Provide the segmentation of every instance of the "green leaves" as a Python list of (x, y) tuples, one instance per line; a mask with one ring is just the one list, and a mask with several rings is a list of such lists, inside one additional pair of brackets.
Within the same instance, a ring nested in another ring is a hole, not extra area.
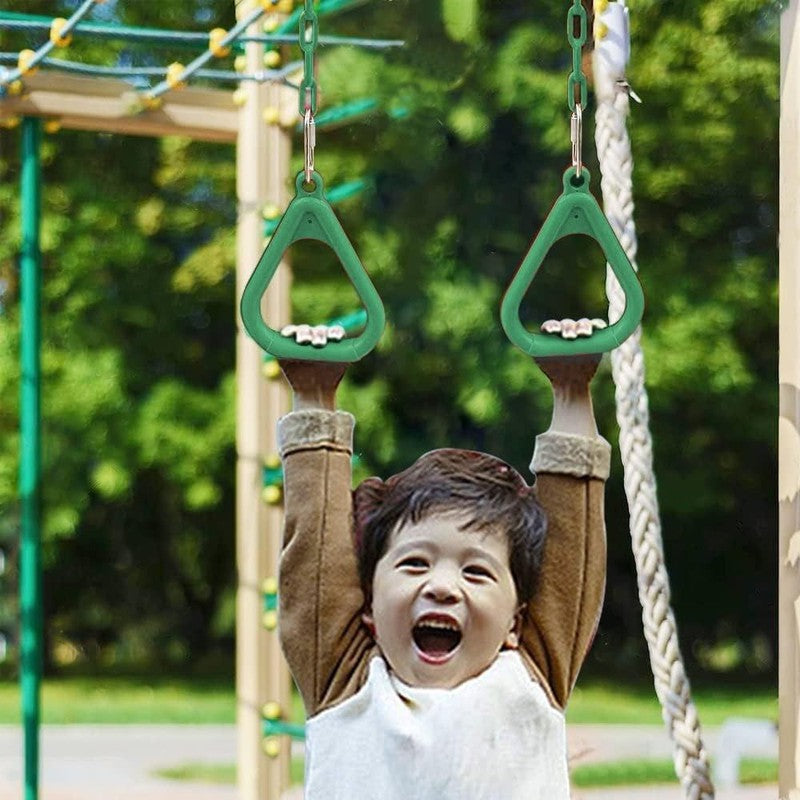
[(465, 42), (475, 42), (478, 37), (479, 5), (478, 0), (442, 0), (442, 13), (445, 28), (448, 34), (454, 41)]

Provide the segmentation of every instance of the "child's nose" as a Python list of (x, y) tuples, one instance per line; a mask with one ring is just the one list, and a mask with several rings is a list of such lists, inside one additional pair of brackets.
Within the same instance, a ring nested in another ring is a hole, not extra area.
[(442, 569), (438, 570), (434, 570), (430, 575), (425, 587), (425, 596), (438, 602), (448, 603), (457, 602), (460, 596), (459, 582), (457, 574), (449, 570)]

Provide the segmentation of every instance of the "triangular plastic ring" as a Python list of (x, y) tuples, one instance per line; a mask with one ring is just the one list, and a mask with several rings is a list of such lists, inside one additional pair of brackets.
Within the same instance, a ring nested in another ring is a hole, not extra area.
[[(584, 168), (579, 179), (574, 168), (570, 168), (563, 175), (563, 192), (558, 198), (518, 270), (504, 297), (501, 307), (501, 322), (510, 341), (531, 356), (562, 356), (606, 352), (618, 346), (634, 332), (641, 320), (644, 308), (644, 297), (636, 272), (599, 205), (589, 190), (590, 173)], [(625, 310), (619, 320), (608, 327), (594, 332), (591, 336), (567, 340), (548, 334), (529, 332), (521, 322), (519, 312), (522, 300), (547, 254), (557, 240), (572, 234), (585, 234), (595, 240), (601, 247), (608, 263), (619, 281), (626, 298)]]
[[(240, 308), (243, 322), (248, 334), (266, 351), (277, 358), (322, 361), (351, 362), (360, 359), (374, 348), (382, 333), (385, 323), (384, 307), (379, 296), (333, 210), (325, 197), (322, 178), (317, 172), (312, 173), (313, 189), (306, 188), (304, 171), (296, 177), (296, 193), (263, 253), (243, 292)], [(330, 246), (341, 262), (367, 312), (366, 326), (358, 337), (330, 343), (321, 348), (300, 344), (282, 336), (264, 321), (261, 309), (261, 300), (286, 251), (293, 243), (305, 239), (314, 239)]]

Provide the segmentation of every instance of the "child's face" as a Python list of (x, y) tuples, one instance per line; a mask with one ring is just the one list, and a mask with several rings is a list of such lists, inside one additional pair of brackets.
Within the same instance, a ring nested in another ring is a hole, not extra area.
[(363, 618), (374, 631), (377, 643), (396, 675), (407, 684), (414, 686), (451, 688), (480, 673), (492, 663), (502, 647), (517, 648), (518, 607), (516, 590), (509, 566), (509, 550), (505, 535), (499, 532), (461, 530), (466, 518), (458, 513), (434, 514), (416, 523), (406, 525), (393, 533), (387, 551), (377, 564), (373, 581), (372, 608)]

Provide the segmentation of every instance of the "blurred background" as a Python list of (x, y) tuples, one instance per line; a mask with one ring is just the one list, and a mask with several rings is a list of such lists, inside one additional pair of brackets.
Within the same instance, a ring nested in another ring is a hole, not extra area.
[[(233, 146), (66, 131), (45, 136), (43, 176), (43, 299), (44, 597), (47, 675), (54, 679), (90, 675), (173, 674), (232, 688), (234, 625), (234, 363), (235, 155)], [(498, 320), (501, 297), (559, 191), (570, 153), (566, 82), (572, 58), (565, 34), (566, 4), (513, 0), (374, 0), (337, 16), (320, 32), (406, 40), (406, 47), (380, 53), (333, 46), (319, 50), (320, 109), (358, 98), (373, 98), (376, 110), (355, 123), (319, 133), (316, 166), (329, 186), (365, 178), (368, 189), (337, 205), (337, 214), (386, 304), (388, 327), (376, 351), (349, 370), (339, 404), (356, 414), (357, 479), (399, 471), (428, 449), (450, 446), (487, 450), (527, 473), (535, 435), (549, 424), (550, 393), (536, 366), (506, 340)], [(665, 549), (682, 648), (693, 685), (744, 697), (776, 695), (777, 219), (777, 156), (780, 4), (776, 0), (632, 1), (629, 81), (643, 103), (631, 105), (639, 273), (646, 297), (643, 337)], [(12, 632), (0, 673), (11, 686), (17, 670), (15, 653), (19, 372), (19, 135), (5, 128), (0, 135), (0, 536), (7, 562), (0, 580), (0, 624)], [(608, 586), (601, 626), (579, 686), (625, 685), (647, 697), (652, 688), (629, 539), (610, 367), (605, 360), (593, 387), (600, 430), (616, 446), (607, 496)], [(603, 252), (591, 240), (573, 237), (554, 246), (522, 312), (531, 325), (549, 317), (606, 316)], [(303, 242), (292, 247), (294, 319), (316, 323), (354, 310), (358, 300), (329, 251)], [(107, 0), (93, 19), (196, 32), (236, 22), (231, 0), (172, 0), (168, 3)], [(63, 56), (90, 63), (160, 65), (189, 59), (182, 49), (77, 38)], [(79, 3), (54, 0), (5, 0), (6, 10), (68, 17)], [(599, 195), (590, 105), (583, 152)], [(40, 44), (21, 32), (2, 31), (4, 52)], [(292, 175), (301, 167), (302, 141), (297, 139)]]

